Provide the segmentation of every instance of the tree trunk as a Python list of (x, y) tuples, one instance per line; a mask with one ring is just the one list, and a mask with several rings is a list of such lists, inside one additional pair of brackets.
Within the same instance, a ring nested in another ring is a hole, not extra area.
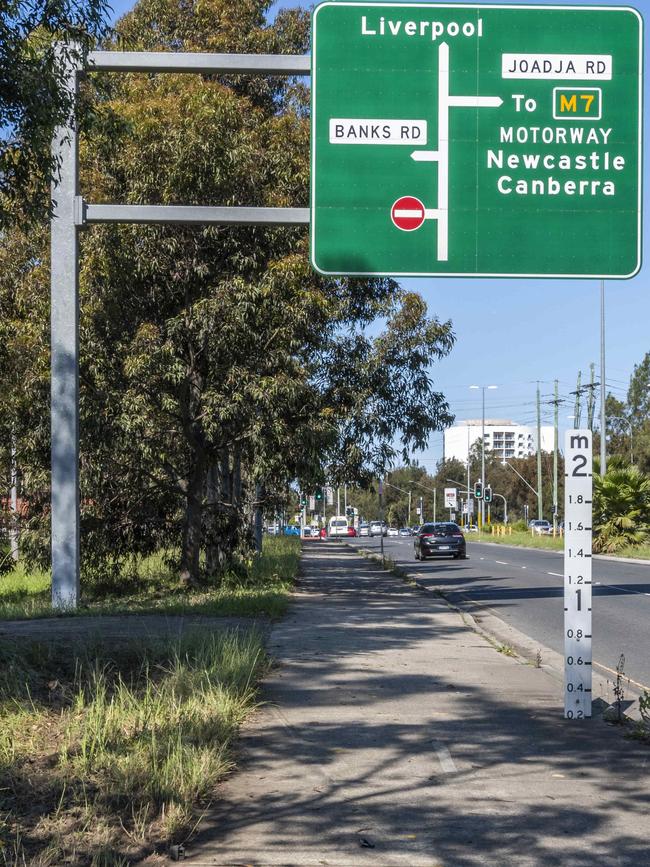
[(205, 459), (204, 454), (195, 456), (195, 460), (188, 479), (185, 514), (183, 527), (181, 555), (180, 580), (185, 586), (199, 587), (201, 541), (202, 533), (202, 503), (205, 480)]
[(262, 483), (257, 483), (255, 487), (255, 505), (253, 515), (253, 531), (255, 550), (258, 555), (261, 555), (263, 538), (263, 513), (261, 503), (264, 489)]
[(216, 576), (219, 570), (219, 548), (218, 544), (219, 522), (219, 496), (220, 492), (218, 466), (212, 461), (208, 467), (206, 475), (206, 503), (207, 507), (205, 523), (205, 530), (206, 571), (208, 576), (212, 577)]

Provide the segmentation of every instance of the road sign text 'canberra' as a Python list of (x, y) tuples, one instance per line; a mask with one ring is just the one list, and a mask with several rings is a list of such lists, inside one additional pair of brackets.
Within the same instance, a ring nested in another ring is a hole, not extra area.
[(628, 7), (512, 6), (345, 2), (322, 2), (313, 13), (312, 82), (312, 263), (320, 273), (359, 275), (433, 275), (594, 277), (621, 278), (633, 276), (640, 268), (641, 174), (641, 67), (642, 21), (638, 12)]

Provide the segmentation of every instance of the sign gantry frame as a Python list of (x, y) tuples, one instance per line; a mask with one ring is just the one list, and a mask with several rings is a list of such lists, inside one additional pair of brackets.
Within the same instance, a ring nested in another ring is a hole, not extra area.
[(52, 185), (51, 257), (51, 520), (52, 606), (58, 610), (72, 610), (78, 606), (80, 589), (79, 404), (79, 230), (87, 225), (103, 223), (304, 226), (309, 225), (309, 208), (228, 207), (107, 204), (86, 203), (79, 193), (78, 139), (75, 113), (80, 76), (97, 71), (133, 73), (216, 73), (301, 76), (310, 75), (310, 55), (291, 55), (92, 51), (88, 55), (85, 67), (61, 50), (60, 59), (65, 65), (64, 85), (72, 99), (73, 109), (67, 122), (54, 131), (52, 152), (59, 171)]

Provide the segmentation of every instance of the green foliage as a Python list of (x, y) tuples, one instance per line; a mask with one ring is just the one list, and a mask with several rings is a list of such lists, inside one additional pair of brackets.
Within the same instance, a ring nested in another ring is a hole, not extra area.
[(54, 127), (68, 115), (72, 107), (69, 96), (64, 87), (64, 64), (69, 60), (81, 64), (88, 49), (107, 33), (106, 18), (110, 8), (106, 0), (59, 0), (55, 3), (37, 3), (15, 0), (4, 4), (0, 10), (0, 152), (0, 225), (15, 221), (17, 214), (11, 205), (20, 202), (21, 218), (47, 213), (46, 197), (42, 191), (48, 187), (51, 172), (57, 168), (51, 157), (51, 143)]
[(594, 475), (594, 500), (593, 513), (594, 535), (594, 551), (611, 553), (628, 546), (637, 546), (646, 541), (650, 530), (650, 480), (635, 467), (620, 467), (612, 466), (604, 476)]
[[(143, 613), (159, 613), (176, 614), (189, 613), (224, 616), (268, 616), (274, 618), (281, 616), (285, 611), (289, 594), (298, 571), (300, 556), (300, 541), (293, 537), (265, 537), (261, 556), (242, 562), (240, 570), (226, 572), (218, 586), (213, 585), (189, 592), (178, 587), (174, 558), (164, 551), (145, 557), (134, 557), (124, 562), (122, 569), (109, 584), (84, 578), (83, 590), (84, 604), (76, 611), (76, 615), (94, 615)], [(28, 571), (21, 562), (9, 575), (0, 576), (0, 619), (28, 619), (54, 616), (51, 604), (51, 579), (48, 571)]]

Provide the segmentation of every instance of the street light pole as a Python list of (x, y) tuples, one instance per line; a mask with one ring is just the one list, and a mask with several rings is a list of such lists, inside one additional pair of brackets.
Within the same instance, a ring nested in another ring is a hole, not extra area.
[(605, 360), (605, 281), (601, 279), (600, 306), (601, 319), (600, 340), (600, 366), (601, 414), (600, 425), (601, 431), (600, 454), (600, 465), (601, 477), (605, 477), (607, 460), (606, 453), (606, 383)]
[[(482, 425), (481, 448), (481, 481), (484, 490), (487, 484), (485, 468), (485, 389), (496, 389), (497, 385), (471, 385), (469, 389), (481, 389), (482, 393)], [(483, 498), (481, 499), (480, 522), (480, 530), (482, 531), (485, 521), (485, 503)], [(468, 460), (469, 462), (469, 453)]]

